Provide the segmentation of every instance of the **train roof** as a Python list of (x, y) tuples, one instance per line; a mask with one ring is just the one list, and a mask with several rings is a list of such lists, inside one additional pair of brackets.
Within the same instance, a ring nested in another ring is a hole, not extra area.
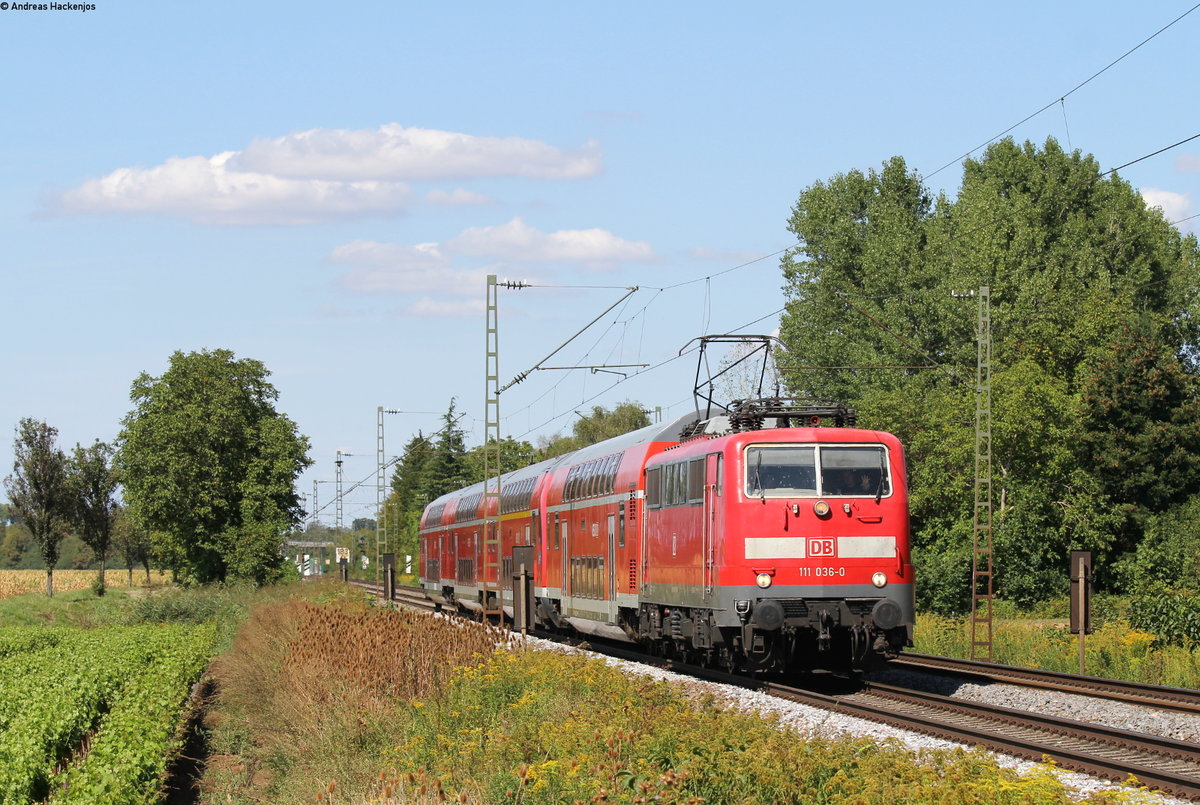
[(655, 424), (590, 445), (562, 456), (566, 465), (576, 465), (601, 457), (624, 451), (639, 445), (657, 442), (678, 442), (684, 429), (696, 421), (697, 417), (695, 413), (689, 413), (667, 424)]
[[(547, 472), (552, 472), (561, 466), (578, 464), (600, 457), (623, 451), (641, 444), (666, 441), (677, 442), (685, 428), (697, 420), (696, 413), (689, 413), (665, 425), (660, 423), (641, 428), (523, 468), (504, 474), (501, 483), (501, 487)], [(484, 481), (478, 481), (472, 485), (446, 493), (432, 501), (426, 507), (443, 504), (484, 491)]]

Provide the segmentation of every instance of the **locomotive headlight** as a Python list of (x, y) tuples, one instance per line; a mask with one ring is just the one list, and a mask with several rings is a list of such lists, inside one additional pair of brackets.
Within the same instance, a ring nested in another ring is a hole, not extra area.
[(829, 515), (830, 511), (830, 505), (825, 500), (819, 500), (814, 503), (813, 509), (815, 514), (819, 517), (825, 517)]
[(759, 573), (756, 577), (756, 582), (757, 586), (763, 589), (769, 588), (772, 583), (772, 576), (768, 573)]
[(879, 571), (881, 572), (875, 572), (872, 577), (872, 582), (875, 587), (880, 588), (884, 587), (887, 583), (887, 577), (886, 573)]

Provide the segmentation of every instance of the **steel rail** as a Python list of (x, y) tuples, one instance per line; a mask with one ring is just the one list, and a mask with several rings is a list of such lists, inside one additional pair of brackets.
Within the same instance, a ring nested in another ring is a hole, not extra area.
[(1066, 673), (920, 654), (905, 653), (888, 664), (888, 668), (895, 669), (931, 670), (957, 675), (1078, 694), (1177, 711), (1200, 714), (1200, 691), (1189, 689), (1145, 684)]
[(1052, 759), (1059, 767), (1123, 783), (1132, 775), (1145, 786), (1187, 799), (1200, 800), (1200, 746), (1138, 733), (1124, 733), (1124, 743), (1113, 743), (1121, 731), (1087, 723), (1077, 722), (900, 689), (885, 691), (873, 685), (873, 692), (844, 695), (829, 695), (773, 683), (765, 683), (759, 688), (770, 695), (932, 736), (1030, 760)]

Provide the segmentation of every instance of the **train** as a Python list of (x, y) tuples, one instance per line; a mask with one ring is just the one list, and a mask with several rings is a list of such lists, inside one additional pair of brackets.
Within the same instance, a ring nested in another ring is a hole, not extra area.
[[(502, 475), (499, 495), (486, 495), (483, 482), (442, 495), (425, 506), (420, 523), (421, 587), (441, 607), (476, 616), (492, 611), (514, 615), (514, 590), (520, 591), (519, 610), (543, 628), (638, 644), (651, 653), (736, 672), (854, 672), (877, 667), (913, 643), (914, 569), (911, 561), (905, 461), (902, 443), (890, 433), (856, 427), (854, 412), (836, 404), (781, 398), (736, 401), (725, 414), (703, 418), (691, 413), (667, 424), (656, 424)], [(500, 539), (486, 539), (485, 530), (499, 525)]]

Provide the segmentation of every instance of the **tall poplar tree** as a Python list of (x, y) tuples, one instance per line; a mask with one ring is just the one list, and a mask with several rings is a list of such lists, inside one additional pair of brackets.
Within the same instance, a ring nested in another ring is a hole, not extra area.
[(71, 518), (78, 536), (92, 551), (99, 563), (99, 570), (96, 591), (103, 596), (105, 589), (105, 568), (112, 541), (113, 525), (117, 509), (116, 492), (120, 481), (114, 462), (114, 447), (98, 440), (86, 449), (77, 444), (67, 464), (67, 480), (71, 501)]
[(57, 446), (57, 429), (44, 422), (24, 417), (15, 429), (13, 474), (5, 478), (4, 483), (8, 494), (11, 512), (29, 532), (39, 548), (46, 570), (47, 596), (53, 596), (53, 570), (58, 561), (61, 542), (66, 535), (71, 515), (71, 501), (67, 483), (66, 456)]

